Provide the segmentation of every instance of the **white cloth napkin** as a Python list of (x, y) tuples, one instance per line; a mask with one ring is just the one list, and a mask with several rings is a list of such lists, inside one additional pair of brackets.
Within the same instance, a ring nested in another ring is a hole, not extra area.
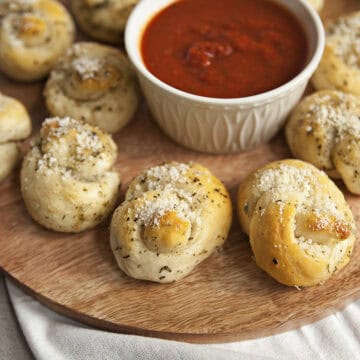
[[(195, 345), (144, 337), (111, 333), (91, 328), (54, 313), (24, 293), (7, 279), (6, 284), (11, 302), (18, 321), (27, 343), (36, 359), (43, 360), (87, 359), (102, 360), (108, 359), (129, 360), (158, 359), (185, 360), (227, 360), (238, 359), (242, 360), (283, 359), (312, 359), (341, 360), (360, 359), (360, 300), (349, 305), (344, 310), (315, 323), (281, 334), (254, 340), (224, 344), (202, 345)], [(11, 318), (10, 309), (5, 298), (5, 290), (0, 281), (0, 356), (1, 360), (16, 359), (26, 360), (32, 358), (26, 353), (26, 347), (23, 342), (22, 337), (15, 324), (11, 324)]]

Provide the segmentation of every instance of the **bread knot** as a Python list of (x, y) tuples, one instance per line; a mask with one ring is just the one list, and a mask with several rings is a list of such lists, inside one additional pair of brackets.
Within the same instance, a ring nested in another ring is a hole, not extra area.
[(1, 181), (8, 176), (18, 163), (21, 157), (21, 152), (17, 142), (25, 139), (30, 135), (32, 126), (31, 124), (31, 120), (27, 111), (23, 105), (16, 99), (6, 96), (0, 93), (0, 181)]
[(134, 7), (140, 0), (75, 0), (71, 2), (73, 12), (79, 25), (84, 32), (94, 38), (103, 42), (115, 44), (119, 44), (123, 42), (123, 32), (129, 16)]
[(80, 42), (71, 47), (59, 61), (52, 71), (44, 92), (48, 109), (54, 116), (70, 116), (81, 119), (111, 133), (118, 131), (130, 121), (138, 105), (138, 90), (135, 75), (126, 56), (119, 50), (106, 46), (89, 42)]
[[(120, 268), (132, 277), (160, 282), (168, 282), (176, 280), (186, 275), (200, 262), (206, 258), (225, 241), (231, 223), (232, 211), (229, 196), (223, 184), (205, 168), (196, 164), (169, 163), (149, 169), (132, 181), (128, 188), (124, 202), (114, 213), (111, 226), (111, 245)], [(159, 270), (165, 266), (172, 269), (171, 274), (159, 274)]]
[(113, 168), (117, 155), (117, 148), (111, 137), (94, 126), (69, 118), (50, 118), (43, 123), (38, 139), (25, 157), (21, 173), (21, 181), (22, 191), (26, 206), (34, 219), (44, 226), (54, 230), (66, 232), (78, 232), (94, 226), (104, 219), (114, 207), (118, 193), (120, 180), (118, 174)]
[(3, 0), (0, 6), (0, 69), (9, 76), (17, 80), (26, 81), (30, 81), (37, 80), (45, 76), (50, 70), (58, 59), (73, 42), (75, 34), (75, 28), (71, 17), (64, 6), (56, 0)]
[(315, 88), (319, 90), (324, 89), (332, 89), (360, 95), (360, 39), (359, 35), (360, 27), (360, 11), (356, 11), (328, 22), (326, 28), (326, 39), (324, 52), (321, 61), (312, 78), (312, 82)]
[(341, 192), (325, 173), (319, 170), (310, 164), (297, 160), (282, 160), (270, 164), (251, 174), (239, 188), (238, 197), (238, 214), (244, 232), (248, 234), (256, 263), (261, 268), (278, 281), (289, 286), (311, 286), (322, 282), (329, 278), (335, 271), (340, 269), (348, 263), (351, 255), (355, 239), (355, 224), (352, 213)]
[(311, 163), (320, 169), (326, 171), (328, 175), (334, 178), (341, 178), (352, 193), (360, 194), (360, 99), (356, 96), (333, 90), (322, 90), (307, 97), (296, 107), (289, 120), (286, 126), (286, 135), (287, 141), (294, 156)]

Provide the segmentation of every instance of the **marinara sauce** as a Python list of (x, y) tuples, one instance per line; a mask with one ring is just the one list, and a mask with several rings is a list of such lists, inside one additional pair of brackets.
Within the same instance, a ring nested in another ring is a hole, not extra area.
[(235, 98), (255, 95), (278, 87), (296, 76), (304, 67), (307, 56), (307, 40), (303, 28), (295, 17), (288, 10), (268, 0), (181, 0), (170, 5), (155, 16), (146, 27), (141, 44), (142, 55), (146, 68), (160, 80), (176, 88), (192, 94), (217, 98)]

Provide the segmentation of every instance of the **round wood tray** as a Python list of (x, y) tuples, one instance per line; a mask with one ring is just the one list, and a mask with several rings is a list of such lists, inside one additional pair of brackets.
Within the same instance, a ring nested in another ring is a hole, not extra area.
[[(27, 213), (21, 198), (18, 170), (0, 185), (0, 268), (32, 295), (50, 308), (87, 324), (107, 330), (197, 342), (219, 342), (240, 340), (278, 333), (321, 318), (359, 297), (360, 291), (360, 246), (356, 245), (354, 255), (349, 265), (323, 285), (301, 290), (280, 285), (255, 266), (247, 239), (241, 232), (236, 216), (228, 239), (222, 252), (213, 255), (201, 264), (186, 278), (174, 284), (157, 284), (134, 280), (126, 276), (118, 269), (109, 245), (108, 221), (94, 230), (72, 236), (49, 231), (34, 223)], [(131, 124), (114, 137), (120, 149), (117, 167), (122, 176), (122, 187), (121, 200), (130, 180), (144, 169), (165, 161), (196, 161), (208, 167), (226, 184), (231, 193), (234, 205), (237, 187), (247, 174), (270, 161), (290, 156), (282, 134), (268, 144), (246, 153), (236, 155), (216, 156), (192, 152), (177, 145), (164, 136), (152, 120), (144, 102)], [(0, 76), (0, 87), (2, 91), (23, 101), (31, 113), (36, 133), (46, 114), (41, 94), (43, 83), (23, 85)], [(342, 12), (360, 8), (357, 1), (334, 1), (325, 8), (324, 16), (333, 16)], [(360, 199), (346, 192), (340, 183), (351, 206), (360, 230)]]

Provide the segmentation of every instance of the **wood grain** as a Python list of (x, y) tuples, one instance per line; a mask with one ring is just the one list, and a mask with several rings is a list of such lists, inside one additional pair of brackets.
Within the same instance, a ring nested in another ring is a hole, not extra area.
[[(241, 232), (236, 216), (228, 239), (222, 252), (215, 254), (197, 267), (188, 277), (174, 284), (162, 285), (133, 280), (127, 277), (118, 269), (109, 246), (108, 221), (94, 230), (76, 235), (66, 235), (48, 231), (34, 223), (25, 210), (19, 190), (18, 171), (0, 185), (0, 265), (3, 271), (31, 294), (50, 308), (90, 325), (112, 331), (139, 334), (195, 342), (219, 342), (240, 340), (278, 333), (321, 318), (360, 296), (360, 247), (357, 243), (352, 260), (348, 266), (323, 285), (299, 291), (277, 283), (255, 266), (247, 239)], [(281, 134), (270, 143), (250, 152), (236, 155), (216, 156), (192, 152), (177, 145), (164, 136), (152, 120), (144, 102), (131, 124), (114, 137), (120, 150), (117, 167), (122, 176), (123, 184), (120, 202), (130, 180), (145, 168), (166, 161), (196, 161), (208, 167), (226, 184), (234, 200), (237, 187), (248, 173), (270, 161), (291, 156)], [(13, 82), (0, 76), (1, 91), (18, 98), (24, 102), (32, 116), (35, 132), (46, 114), (41, 94), (43, 83), (27, 85)], [(357, 0), (341, 1), (329, 0), (323, 16), (334, 16), (340, 12), (360, 9), (360, 5)], [(351, 206), (360, 230), (360, 198), (350, 195), (340, 183)]]

